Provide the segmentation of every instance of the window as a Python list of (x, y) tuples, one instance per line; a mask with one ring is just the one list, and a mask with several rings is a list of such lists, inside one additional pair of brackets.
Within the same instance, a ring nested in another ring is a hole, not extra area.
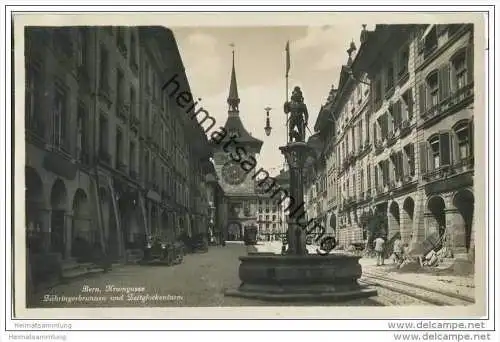
[(136, 93), (133, 87), (131, 87), (130, 90), (130, 111), (132, 116), (136, 117)]
[(77, 140), (76, 144), (77, 150), (77, 156), (78, 160), (82, 160), (82, 154), (87, 151), (87, 117), (85, 108), (83, 104), (78, 105), (77, 124)]
[(26, 91), (25, 100), (25, 121), (26, 128), (36, 133), (40, 136), (44, 135), (43, 119), (39, 116), (44, 112), (39, 111), (42, 106), (42, 98), (41, 94), (43, 91), (42, 81), (40, 74), (38, 70), (34, 68), (29, 68), (27, 71)]
[(116, 147), (115, 145), (116, 151), (116, 157), (115, 155), (116, 161), (116, 168), (120, 168), (122, 163), (123, 157), (122, 152), (123, 136), (121, 130), (118, 128), (117, 127), (116, 134)]
[(468, 122), (463, 122), (458, 124), (454, 129), (456, 140), (456, 144), (458, 148), (457, 155), (459, 161), (467, 159), (473, 155), (472, 144), (472, 140), (474, 132), (473, 131), (472, 121)]
[(427, 78), (427, 80), (426, 80), (429, 92), (430, 107), (433, 107), (437, 105), (439, 101), (439, 90), (438, 79), (438, 75), (437, 71), (435, 71), (430, 74)]
[(382, 86), (380, 78), (374, 81), (374, 95), (375, 111), (379, 109), (382, 101)]
[(389, 130), (388, 123), (388, 117), (387, 113), (382, 114), (377, 120), (378, 123), (380, 127), (381, 139), (387, 139), (388, 135), (388, 128)]
[(69, 148), (67, 145), (66, 136), (67, 114), (67, 94), (65, 90), (58, 87), (57, 86), (54, 94), (53, 113), (53, 137), (52, 142), (55, 146), (55, 147), (69, 152)]
[(351, 130), (352, 147), (352, 149), (353, 153), (354, 152), (356, 151), (355, 138), (355, 127), (352, 127)]
[(387, 91), (393, 88), (394, 84), (394, 68), (392, 64), (393, 63), (390, 63), (387, 68), (386, 71), (386, 76), (385, 80), (386, 82), (385, 87), (386, 91)]
[(401, 116), (401, 109), (402, 105), (400, 100), (399, 102), (399, 100), (394, 103), (390, 105), (389, 110), (390, 115), (391, 115), (392, 126), (392, 131), (396, 130), (400, 125), (402, 121)]
[(473, 71), (473, 46), (472, 44), (460, 50), (452, 57), (451, 62), (452, 67), (451, 78), (451, 86), (454, 91), (458, 91), (462, 89), (470, 84), (474, 81)]
[(150, 85), (150, 68), (148, 62), (145, 62), (145, 81), (145, 85), (146, 91), (149, 91)]
[(370, 139), (370, 116), (368, 111), (365, 115), (365, 132), (366, 136), (365, 141), (369, 141)]
[(101, 153), (107, 153), (108, 149), (108, 121), (104, 114), (100, 114), (99, 125), (99, 148)]
[(130, 170), (134, 172), (136, 172), (136, 165), (135, 161), (136, 151), (135, 143), (131, 141), (130, 143), (129, 150), (129, 160)]
[(71, 34), (71, 28), (67, 27), (59, 27), (54, 30), (54, 42), (58, 49), (63, 52), (66, 56), (68, 58), (72, 57), (73, 53), (73, 41)]
[(415, 174), (415, 156), (414, 145), (415, 144), (411, 143), (404, 147), (403, 169), (403, 176), (414, 176)]
[(413, 102), (412, 89), (410, 88), (403, 94), (402, 98), (403, 100), (401, 112), (402, 120), (409, 120), (411, 121), (413, 117)]
[(78, 46), (77, 65), (78, 67), (82, 67), (87, 65), (87, 55), (88, 49), (86, 35), (86, 30), (84, 29), (79, 29), (78, 32)]
[(398, 76), (401, 77), (408, 73), (409, 53), (409, 46), (404, 46), (400, 52), (398, 58)]
[[(421, 168), (421, 172), (425, 174), (430, 171), (441, 168), (445, 166), (450, 165), (451, 161), (452, 151), (451, 136), (449, 132), (442, 132), (433, 136), (428, 140), (428, 145), (424, 143), (421, 143), (420, 150)], [(427, 145), (429, 149), (427, 153)]]
[(431, 167), (434, 169), (438, 169), (440, 166), (439, 144), (439, 137), (437, 137), (430, 141), (431, 153)]
[(100, 88), (105, 90), (109, 89), (109, 55), (104, 45), (101, 45), (100, 68)]
[(353, 192), (352, 190), (353, 196), (356, 192), (356, 175), (357, 174), (353, 173), (352, 178), (352, 184)]
[(151, 180), (152, 182), (156, 182), (157, 178), (157, 166), (155, 158), (152, 158), (152, 164), (151, 171), (152, 175), (151, 176)]
[(364, 191), (364, 172), (362, 168), (360, 171), (360, 190), (362, 194)]
[(367, 190), (370, 190), (371, 188), (371, 167), (369, 163), (367, 166), (366, 174), (367, 182)]
[(275, 221), (276, 219), (276, 215), (272, 215), (272, 221)]
[(434, 25), (425, 37), (424, 40), (424, 58), (427, 58), (436, 48), (437, 50), (438, 44), (437, 25)]
[(123, 72), (119, 69), (117, 71), (117, 102), (118, 106), (122, 106), (124, 103), (124, 76)]
[(135, 33), (133, 32), (131, 32), (130, 39), (131, 39), (130, 44), (130, 61), (131, 65), (135, 68), (137, 67), (137, 50)]
[(363, 146), (364, 142), (363, 141), (362, 126), (363, 128), (363, 119), (361, 119), (358, 123), (357, 131), (358, 137), (358, 149), (360, 150)]

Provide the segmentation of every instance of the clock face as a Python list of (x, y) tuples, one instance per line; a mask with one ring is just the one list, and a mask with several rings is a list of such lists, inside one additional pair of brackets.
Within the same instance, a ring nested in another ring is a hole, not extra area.
[(225, 164), (222, 169), (222, 175), (226, 183), (234, 185), (240, 184), (245, 180), (246, 174), (244, 170), (241, 167), (239, 163), (232, 161), (230, 161)]

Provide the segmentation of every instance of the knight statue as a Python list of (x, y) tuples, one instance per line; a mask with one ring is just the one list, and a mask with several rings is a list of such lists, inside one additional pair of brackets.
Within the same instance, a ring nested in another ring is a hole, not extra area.
[(291, 97), (291, 101), (285, 102), (284, 107), (284, 112), (290, 115), (288, 119), (288, 133), (290, 142), (305, 142), (305, 130), (307, 126), (308, 122), (308, 113), (306, 104), (304, 103), (304, 99), (300, 87), (296, 86), (293, 91)]

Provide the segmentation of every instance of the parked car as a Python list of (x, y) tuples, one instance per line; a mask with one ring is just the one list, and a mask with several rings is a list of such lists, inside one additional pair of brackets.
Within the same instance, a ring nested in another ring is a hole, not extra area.
[(142, 264), (151, 264), (158, 263), (168, 265), (173, 265), (181, 263), (183, 259), (184, 252), (184, 248), (182, 243), (176, 242), (169, 242), (157, 236), (148, 239), (144, 247), (144, 256)]

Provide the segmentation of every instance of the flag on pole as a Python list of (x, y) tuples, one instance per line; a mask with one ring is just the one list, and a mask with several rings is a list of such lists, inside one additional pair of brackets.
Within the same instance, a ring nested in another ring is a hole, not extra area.
[(288, 75), (290, 67), (290, 52), (289, 41), (287, 41), (286, 48), (285, 47), (286, 55), (286, 77), (288, 77)]

